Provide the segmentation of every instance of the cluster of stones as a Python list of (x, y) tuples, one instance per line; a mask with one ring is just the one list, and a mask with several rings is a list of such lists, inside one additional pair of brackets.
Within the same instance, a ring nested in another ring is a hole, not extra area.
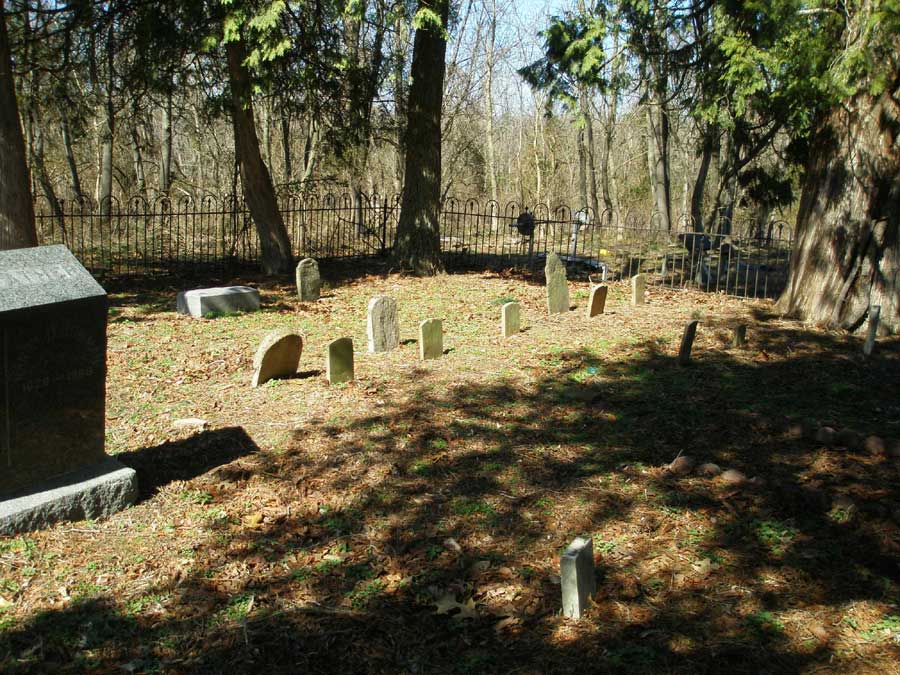
[(891, 441), (877, 435), (865, 435), (851, 428), (836, 429), (830, 426), (807, 423), (799, 423), (789, 426), (787, 434), (789, 438), (810, 440), (828, 447), (846, 448), (853, 451), (863, 451), (876, 456), (885, 456), (900, 459), (900, 440)]
[(686, 476), (696, 472), (698, 476), (709, 478), (716, 478), (729, 487), (740, 487), (747, 484), (754, 485), (762, 485), (762, 478), (748, 478), (743, 472), (732, 468), (723, 470), (720, 466), (714, 463), (703, 463), (699, 465), (692, 457), (685, 455), (679, 455), (669, 464), (665, 468), (666, 472), (672, 475), (680, 477)]

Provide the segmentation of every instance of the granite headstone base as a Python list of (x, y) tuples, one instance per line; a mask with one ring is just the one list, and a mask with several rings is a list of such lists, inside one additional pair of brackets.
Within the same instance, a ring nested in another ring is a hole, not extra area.
[(177, 308), (178, 313), (200, 318), (215, 314), (225, 314), (255, 311), (260, 308), (260, 295), (257, 289), (245, 286), (232, 286), (191, 290), (179, 293), (177, 297)]
[(126, 467), (114, 458), (109, 457), (98, 463), (56, 478), (0, 500), (0, 535), (11, 535), (40, 529), (61, 521), (73, 521), (106, 517), (135, 503), (138, 496), (137, 474), (134, 470)]

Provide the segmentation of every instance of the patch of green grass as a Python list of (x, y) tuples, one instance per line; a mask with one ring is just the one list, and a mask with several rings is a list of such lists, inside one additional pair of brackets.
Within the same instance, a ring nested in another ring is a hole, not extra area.
[(552, 512), (553, 502), (548, 498), (544, 497), (537, 500), (534, 505), (543, 515), (550, 515)]
[(351, 604), (354, 609), (363, 609), (370, 605), (376, 598), (382, 594), (385, 588), (385, 584), (380, 580), (376, 579), (370, 581), (353, 591), (350, 595)]
[(0, 554), (13, 553), (25, 553), (30, 554), (34, 552), (36, 544), (33, 540), (23, 537), (19, 537), (5, 541), (0, 541)]
[(125, 613), (130, 616), (133, 616), (141, 613), (150, 606), (162, 602), (165, 596), (159, 593), (155, 593), (131, 599), (125, 603)]
[(896, 615), (885, 615), (882, 619), (875, 623), (866, 630), (861, 632), (861, 636), (868, 641), (874, 641), (880, 639), (888, 639), (894, 636), (900, 637), (900, 618)]
[(225, 607), (219, 614), (223, 618), (234, 621), (241, 621), (247, 618), (252, 608), (254, 601), (254, 595), (245, 593), (236, 595), (230, 599)]
[(440, 556), (444, 549), (441, 545), (430, 545), (426, 552), (426, 556), (429, 561), (433, 560)]
[(315, 572), (320, 575), (326, 575), (330, 573), (343, 563), (339, 560), (330, 559), (328, 560), (323, 560), (315, 565)]
[(432, 475), (435, 469), (432, 462), (429, 460), (417, 460), (410, 465), (410, 470), (413, 474), (424, 477)]
[(753, 530), (759, 541), (777, 555), (783, 554), (794, 540), (798, 534), (798, 530), (787, 523), (775, 520), (761, 520), (753, 522)]
[(178, 496), (182, 500), (193, 504), (202, 505), (206, 505), (212, 503), (214, 500), (213, 496), (207, 492), (199, 490), (185, 490)]
[(430, 441), (430, 445), (434, 448), (440, 450), (446, 450), (449, 446), (447, 440), (440, 438), (435, 438)]
[(614, 541), (606, 541), (599, 534), (593, 536), (595, 550), (604, 554), (612, 554), (617, 548), (618, 544)]
[(452, 509), (454, 514), (466, 516), (477, 515), (482, 515), (489, 518), (493, 518), (497, 515), (495, 509), (487, 502), (477, 500), (459, 499), (453, 503)]
[(770, 611), (761, 611), (747, 616), (746, 621), (749, 626), (756, 631), (763, 634), (782, 634), (785, 628), (784, 624), (780, 621)]
[(487, 474), (493, 473), (502, 470), (503, 466), (500, 462), (487, 462), (481, 466), (479, 471), (482, 473)]

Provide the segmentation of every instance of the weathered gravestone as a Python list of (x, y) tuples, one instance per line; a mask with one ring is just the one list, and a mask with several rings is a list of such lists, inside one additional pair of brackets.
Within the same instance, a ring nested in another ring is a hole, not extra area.
[(353, 380), (354, 378), (354, 359), (352, 338), (345, 337), (333, 341), (328, 344), (326, 363), (326, 375), (330, 384), (337, 384)]
[(731, 346), (735, 348), (743, 348), (746, 343), (747, 324), (737, 324), (733, 326), (732, 341)]
[(367, 315), (367, 328), (368, 348), (370, 352), (375, 353), (389, 351), (398, 347), (400, 338), (399, 320), (396, 300), (388, 296), (378, 296), (369, 300)]
[(590, 318), (604, 313), (606, 298), (607, 300), (608, 288), (605, 284), (591, 287), (590, 298), (587, 312), (588, 318)]
[(321, 288), (321, 281), (318, 263), (315, 259), (308, 258), (301, 260), (296, 269), (296, 282), (298, 294), (301, 301), (316, 301), (320, 298)]
[(867, 336), (863, 348), (864, 355), (868, 357), (873, 353), (880, 320), (881, 306), (879, 305), (875, 305), (870, 308), (870, 315)]
[(302, 351), (302, 337), (294, 331), (284, 329), (271, 332), (264, 337), (254, 357), (254, 373), (251, 386), (258, 387), (272, 379), (289, 376), (296, 373)]
[(64, 246), (58, 245), (0, 252), (0, 534), (31, 530), (58, 520), (103, 517), (134, 502), (137, 496), (136, 473), (104, 454), (105, 420), (106, 337), (108, 301), (105, 292)]
[(560, 560), (560, 572), (562, 592), (562, 607), (564, 616), (571, 618), (579, 619), (588, 605), (589, 600), (596, 591), (596, 584), (592, 544), (592, 540), (589, 538), (577, 537), (567, 548), (563, 553)]
[(178, 313), (188, 315), (197, 318), (203, 318), (213, 315), (257, 311), (260, 307), (260, 295), (257, 289), (246, 286), (231, 286), (189, 290), (179, 293), (176, 300), (176, 309)]
[(691, 356), (692, 348), (699, 322), (700, 321), (694, 320), (687, 324), (684, 330), (679, 352), (678, 360), (680, 365), (684, 366), (689, 364), (691, 360)]
[(521, 311), (519, 302), (509, 302), (502, 305), (501, 318), (501, 331), (502, 337), (509, 337), (520, 332), (521, 328)]
[(439, 319), (429, 319), (421, 322), (419, 326), (419, 351), (421, 360), (428, 360), (440, 358), (443, 353), (443, 344), (442, 321)]
[(547, 254), (545, 269), (548, 311), (549, 314), (563, 313), (569, 311), (570, 303), (565, 266), (557, 254), (552, 252)]
[(631, 278), (631, 289), (632, 291), (631, 304), (635, 306), (645, 304), (646, 278), (645, 274), (637, 274)]

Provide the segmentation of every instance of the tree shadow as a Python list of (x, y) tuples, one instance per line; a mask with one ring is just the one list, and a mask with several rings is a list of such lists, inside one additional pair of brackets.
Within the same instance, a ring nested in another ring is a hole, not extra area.
[[(787, 340), (781, 331), (760, 324), (750, 336), (756, 346), (793, 350), (791, 359), (740, 358), (731, 352), (695, 352), (695, 366), (684, 370), (656, 341), (638, 345), (630, 362), (609, 362), (584, 349), (565, 352), (528, 383), (502, 379), (435, 390), (416, 373), (378, 413), (359, 412), (341, 422), (308, 422), (282, 453), (255, 453), (250, 474), (266, 479), (282, 507), (270, 507), (251, 528), (223, 520), (210, 525), (211, 535), (195, 554), (205, 562), (175, 581), (161, 582), (147, 594), (162, 598), (159, 611), (130, 613), (127, 604), (98, 598), (38, 616), (0, 638), (0, 663), (13, 671), (50, 666), (79, 653), (94, 669), (118, 666), (185, 672), (268, 670), (279, 672), (622, 672), (737, 673), (822, 671), (847, 672), (860, 664), (853, 653), (822, 640), (798, 638), (788, 616), (805, 607), (831, 624), (856, 602), (900, 600), (900, 531), (890, 514), (900, 503), (897, 463), (842, 448), (826, 448), (790, 434), (791, 418), (807, 418), (889, 435), (884, 405), (900, 399), (900, 341), (883, 342), (883, 359), (858, 368), (844, 340), (797, 331)], [(577, 534), (592, 534), (601, 571), (595, 605), (580, 623), (559, 618), (559, 587), (554, 580), (559, 551)], [(720, 479), (669, 475), (664, 465), (680, 452), (763, 479), (762, 484), (731, 487)], [(190, 446), (160, 447), (143, 466), (172, 480), (198, 474), (168, 466), (193, 460)], [(461, 620), (435, 611), (451, 599), (475, 604), (475, 618)], [(851, 514), (835, 513), (835, 498), (847, 494), (855, 502)], [(900, 648), (887, 642), (878, 647), (888, 663), (900, 659)], [(241, 577), (219, 572), (236, 568), (256, 570)], [(795, 350), (797, 343), (829, 349)]]

